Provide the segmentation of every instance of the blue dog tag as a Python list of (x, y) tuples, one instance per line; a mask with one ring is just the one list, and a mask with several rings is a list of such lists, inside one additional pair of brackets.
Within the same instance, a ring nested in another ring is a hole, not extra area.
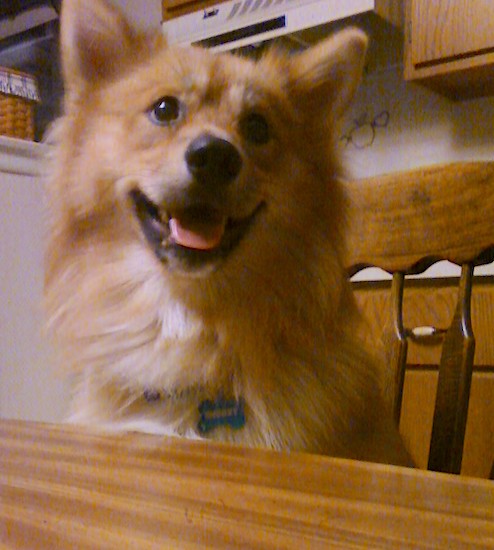
[(220, 398), (214, 401), (210, 400), (203, 401), (199, 406), (200, 419), (198, 425), (198, 429), (200, 433), (204, 434), (219, 426), (229, 426), (233, 429), (241, 429), (245, 424), (245, 420), (244, 403), (243, 399), (236, 400)]

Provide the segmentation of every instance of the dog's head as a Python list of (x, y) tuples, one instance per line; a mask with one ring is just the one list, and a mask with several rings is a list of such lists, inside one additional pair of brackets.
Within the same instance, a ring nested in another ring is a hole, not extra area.
[(222, 54), (218, 55), (199, 49), (169, 49), (161, 38), (137, 34), (119, 12), (105, 1), (65, 0), (62, 15), (62, 53), (66, 92), (65, 115), (61, 130), (63, 175), (56, 191), (61, 208), (71, 213), (72, 229), (79, 232), (100, 217), (101, 227), (110, 230), (109, 218), (115, 226), (115, 208), (126, 213), (113, 229), (120, 239), (137, 239), (144, 243), (169, 273), (204, 275), (227, 263), (240, 247), (259, 246), (266, 231), (282, 234), (287, 223), (301, 231), (311, 232), (317, 216), (328, 214), (322, 208), (328, 201), (336, 171), (332, 152), (333, 126), (359, 82), (366, 41), (361, 31), (348, 30), (301, 54), (291, 56), (272, 52), (258, 62)]

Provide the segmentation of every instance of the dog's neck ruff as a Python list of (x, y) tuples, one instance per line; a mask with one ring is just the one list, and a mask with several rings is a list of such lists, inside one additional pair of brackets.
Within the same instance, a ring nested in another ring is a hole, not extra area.
[[(198, 407), (199, 419), (197, 425), (197, 429), (200, 434), (204, 435), (221, 426), (228, 427), (235, 430), (243, 428), (246, 422), (244, 399), (226, 398), (222, 395), (213, 400), (208, 399), (201, 401)], [(158, 401), (164, 398), (173, 399), (183, 399), (191, 394), (193, 390), (185, 390), (171, 394), (163, 394), (157, 390), (151, 390), (149, 389), (144, 391), (144, 397), (149, 404)]]

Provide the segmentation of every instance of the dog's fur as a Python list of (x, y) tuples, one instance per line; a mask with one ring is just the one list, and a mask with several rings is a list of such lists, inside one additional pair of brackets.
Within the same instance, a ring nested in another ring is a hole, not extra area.
[[(49, 324), (61, 349), (64, 362), (77, 376), (71, 420), (109, 428), (198, 437), (198, 403), (224, 395), (244, 400), (246, 419), (244, 428), (217, 427), (207, 437), (254, 446), (315, 452), (362, 459), (405, 464), (409, 461), (380, 393), (380, 369), (357, 336), (359, 320), (341, 262), (344, 233), (343, 198), (338, 182), (339, 166), (334, 152), (335, 126), (360, 80), (367, 38), (358, 29), (345, 30), (305, 52), (291, 56), (273, 50), (257, 62), (225, 54), (215, 55), (199, 48), (179, 49), (165, 46), (162, 37), (138, 34), (112, 5), (103, 0), (64, 0), (62, 16), (62, 57), (66, 91), (64, 113), (54, 129), (55, 150), (50, 179), (50, 231), (47, 255), (46, 296)], [(162, 220), (177, 211), (195, 215), (191, 207), (208, 205), (206, 220), (187, 220), (188, 229), (212, 239), (217, 216), (237, 220), (256, 214), (239, 243), (222, 256), (213, 251), (184, 250), (166, 234), (154, 249), (144, 232), (135, 193), (159, 209)], [(227, 181), (197, 180), (186, 160), (188, 146), (205, 133), (233, 144), (241, 160), (240, 171)], [(153, 118), (153, 106), (162, 98), (178, 97), (180, 112), (162, 125)]]

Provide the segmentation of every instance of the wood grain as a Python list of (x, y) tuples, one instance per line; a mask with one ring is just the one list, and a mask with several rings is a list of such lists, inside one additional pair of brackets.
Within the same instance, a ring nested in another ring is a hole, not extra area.
[(473, 265), (465, 264), (462, 268), (458, 292), (457, 307), (451, 323), (444, 336), (441, 356), (429, 455), (428, 469), (459, 474), (461, 470), (462, 459), (475, 349), (475, 338), (472, 330), (471, 319), (471, 298), (473, 275)]
[(396, 27), (403, 30), (404, 16), (404, 4), (403, 0), (375, 0), (375, 6), (374, 10), (376, 14)]
[(473, 162), (440, 165), (350, 182), (345, 185), (348, 208), (347, 249), (345, 264), (351, 273), (365, 266), (378, 266), (389, 272), (400, 271), (407, 273), (418, 273), (439, 259), (449, 260), (459, 265), (476, 258), (483, 252), (494, 246), (494, 217), (487, 213), (494, 211), (494, 162)]
[(392, 409), (393, 415), (396, 425), (399, 425), (400, 417), (405, 373), (408, 349), (408, 340), (405, 328), (403, 322), (403, 297), (405, 278), (403, 273), (398, 272), (393, 274), (391, 293), (391, 310), (388, 322), (384, 324), (383, 337), (384, 346), (387, 353), (387, 358), (389, 365), (395, 365), (396, 368), (387, 370), (387, 374), (392, 379), (385, 382), (385, 387), (386, 391), (391, 390), (391, 393), (386, 395), (387, 402), (392, 404)]
[[(491, 1), (479, 0), (436, 0), (432, 2), (428, 0), (412, 0), (411, 18), (412, 32), (412, 60), (415, 65), (430, 62), (438, 63), (445, 59), (469, 55), (474, 55), (488, 49), (494, 49), (494, 39), (492, 25), (494, 18), (494, 5)], [(424, 22), (432, 22), (435, 24), (424, 24)]]
[[(473, 374), (468, 414), (462, 467), (461, 471), (462, 475), (475, 476), (487, 479), (494, 459), (494, 395), (494, 372), (477, 372)], [(421, 468), (427, 468), (435, 396), (438, 374), (436, 369), (416, 369), (407, 370), (405, 381), (400, 430), (416, 464)]]
[(428, 86), (455, 99), (482, 96), (494, 93), (494, 81), (492, 74), (494, 63), (494, 37), (492, 31), (494, 23), (494, 3), (489, 0), (405, 0), (405, 37), (404, 60), (406, 80), (418, 80)]
[[(397, 420), (400, 412), (406, 346), (401, 335), (417, 325), (401, 327), (402, 282), (405, 275), (420, 273), (438, 260), (448, 260), (463, 267), (457, 294), (453, 299), (455, 314), (446, 319), (444, 324), (429, 323), (436, 328), (445, 329), (440, 341), (442, 345), (438, 384), (429, 458), (429, 469), (453, 473), (460, 473), (471, 377), (474, 361), (475, 339), (471, 327), (471, 291), (474, 266), (494, 260), (494, 218), (489, 215), (494, 206), (494, 162), (476, 162), (434, 166), (352, 182), (345, 185), (348, 204), (347, 256), (344, 262), (351, 274), (366, 266), (379, 267), (393, 274), (393, 283), (390, 313), (376, 322), (382, 327), (393, 327), (382, 330), (382, 341), (387, 349), (388, 379), (393, 390), (389, 396)], [(372, 319), (372, 313), (367, 306), (364, 310), (370, 322), (370, 334), (379, 314)], [(417, 307), (412, 303), (411, 308), (415, 314)], [(492, 342), (490, 331), (486, 341)]]
[[(494, 286), (490, 277), (478, 277), (474, 284), (472, 303), (472, 324), (476, 340), (473, 377), (468, 416), (461, 474), (487, 478), (494, 456), (494, 342), (492, 335), (494, 324)], [(408, 340), (408, 370), (406, 375), (401, 420), (401, 430), (414, 459), (421, 468), (427, 467), (438, 366), (441, 354), (442, 337), (434, 337), (423, 340)], [(456, 281), (448, 280), (408, 280), (404, 295), (404, 323), (406, 328), (424, 326), (446, 327), (453, 317), (457, 294)], [(357, 302), (368, 319), (368, 339), (372, 342), (377, 342), (384, 336), (383, 329), (389, 321), (392, 311), (390, 282), (373, 283), (354, 283)], [(434, 371), (429, 368), (435, 366)]]
[(51, 426), (3, 420), (0, 424), (0, 545), (4, 548), (26, 549), (83, 548), (91, 549), (124, 548), (350, 548), (434, 548), (487, 548), (494, 546), (494, 484), (484, 481), (387, 466), (298, 454), (286, 454), (207, 443), (141, 435), (105, 436), (61, 426)]
[[(437, 328), (446, 328), (453, 318), (457, 296), (457, 280), (406, 280), (403, 302), (403, 320), (405, 328), (410, 329), (422, 326), (433, 326)], [(492, 337), (494, 324), (494, 281), (489, 277), (478, 277), (474, 279), (472, 301), (472, 325), (476, 340), (474, 364), (477, 369), (494, 367), (494, 338)], [(391, 312), (391, 294), (389, 281), (377, 283), (353, 283), (354, 292), (358, 305), (368, 320), (369, 340), (376, 342), (383, 337), (383, 327), (388, 323)], [(438, 365), (440, 361), (442, 338), (439, 336), (421, 340), (409, 340), (408, 345), (408, 357), (407, 361), (409, 365)]]
[[(494, 286), (490, 278), (480, 277), (474, 283), (472, 305), (472, 324), (476, 340), (474, 370), (467, 423), (462, 470), (462, 474), (488, 478), (490, 465), (494, 459), (494, 345), (493, 333), (494, 321)], [(438, 366), (440, 360), (442, 337), (434, 337), (423, 340), (408, 340), (408, 363), (401, 416), (401, 430), (414, 459), (421, 468), (427, 467)], [(434, 281), (413, 280), (408, 282), (404, 295), (404, 323), (407, 328), (422, 326), (446, 327), (453, 317), (457, 292), (452, 280), (438, 280)], [(383, 329), (389, 321), (392, 312), (390, 283), (354, 283), (356, 299), (361, 309), (368, 318), (368, 340), (375, 343), (385, 336)]]

